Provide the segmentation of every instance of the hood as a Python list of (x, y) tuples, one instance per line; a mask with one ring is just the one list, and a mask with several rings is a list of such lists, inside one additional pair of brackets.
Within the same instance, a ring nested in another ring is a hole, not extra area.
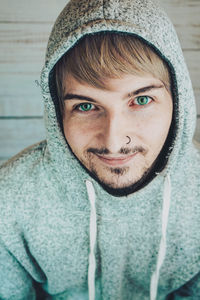
[[(155, 270), (151, 277), (150, 298), (155, 300), (157, 291), (160, 270), (165, 258), (168, 217), (170, 207), (171, 191), (171, 182), (175, 185), (182, 177), (191, 157), (192, 149), (192, 141), (194, 133), (196, 116), (195, 103), (191, 82), (176, 33), (172, 24), (162, 9), (158, 7), (158, 3), (147, 0), (72, 0), (65, 7), (57, 19), (51, 33), (48, 44), (45, 65), (42, 71), (41, 84), (45, 107), (45, 120), (47, 140), (47, 147), (46, 156), (49, 160), (54, 174), (59, 180), (61, 190), (65, 184), (71, 195), (78, 195), (86, 181), (88, 192), (88, 197), (91, 203), (90, 234), (90, 244), (89, 275), (88, 280), (90, 293), (90, 299), (94, 299), (95, 263), (95, 256), (94, 251), (96, 235), (95, 191), (102, 202), (98, 204), (105, 213), (109, 210), (109, 216), (119, 212), (124, 212), (124, 197), (119, 198), (117, 203), (115, 197), (108, 194), (96, 182), (94, 191), (91, 185), (92, 180), (86, 170), (82, 167), (69, 148), (64, 137), (57, 118), (57, 100), (54, 77), (54, 67), (58, 60), (78, 42), (85, 35), (108, 31), (136, 35), (152, 47), (167, 63), (171, 74), (174, 111), (174, 120), (173, 125), (176, 130), (171, 142), (168, 146), (168, 156), (164, 163), (161, 176), (157, 173), (153, 180), (138, 192), (125, 198), (127, 208), (134, 203), (145, 206), (152, 205), (152, 200), (156, 197), (162, 198), (163, 192), (163, 202), (161, 219), (161, 237)], [(177, 181), (172, 182), (175, 176)], [(163, 186), (164, 181), (164, 189), (159, 187)], [(159, 201), (156, 205), (160, 206)]]
[[(175, 117), (176, 134), (171, 145), (169, 150), (173, 149), (165, 166), (165, 172), (170, 172), (170, 170), (180, 166), (180, 159), (186, 157), (191, 147), (195, 126), (196, 114), (194, 97), (191, 82), (178, 39), (172, 24), (163, 10), (158, 7), (158, 3), (146, 0), (72, 0), (65, 7), (57, 19), (53, 28), (48, 42), (45, 65), (42, 71), (41, 78), (41, 84), (45, 107), (45, 122), (47, 139), (48, 151), (52, 160), (58, 165), (62, 167), (62, 174), (69, 164), (69, 160), (74, 163), (73, 168), (78, 169), (81, 173), (85, 174), (69, 149), (58, 123), (56, 113), (56, 104), (57, 102), (53, 79), (53, 69), (58, 60), (85, 35), (105, 31), (126, 33), (138, 36), (152, 46), (156, 51), (167, 63), (170, 69), (172, 81), (172, 87)], [(179, 161), (177, 163), (177, 157), (179, 157)]]

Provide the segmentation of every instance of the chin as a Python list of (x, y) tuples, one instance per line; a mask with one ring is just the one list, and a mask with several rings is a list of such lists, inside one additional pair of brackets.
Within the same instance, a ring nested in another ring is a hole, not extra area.
[[(151, 174), (151, 167), (143, 172), (141, 176), (138, 176), (135, 180), (131, 177), (132, 181), (124, 174), (128, 170), (121, 169), (117, 169), (116, 168), (114, 172), (111, 173), (115, 173), (114, 176), (115, 178), (116, 176), (116, 180), (114, 180), (114, 178), (112, 182), (105, 179), (103, 179), (93, 170), (87, 170), (90, 174), (102, 187), (105, 190), (110, 194), (118, 197), (127, 196), (137, 191), (141, 188), (145, 186), (150, 181), (149, 178), (154, 178)], [(122, 179), (120, 179), (121, 176), (127, 177)]]
[(114, 196), (120, 197), (125, 196), (127, 196), (135, 192), (140, 189), (143, 183), (144, 183), (143, 178), (131, 184), (127, 185), (123, 184), (118, 186), (115, 184), (113, 184), (102, 181), (97, 177), (93, 175), (93, 177), (103, 188), (105, 190), (110, 194)]

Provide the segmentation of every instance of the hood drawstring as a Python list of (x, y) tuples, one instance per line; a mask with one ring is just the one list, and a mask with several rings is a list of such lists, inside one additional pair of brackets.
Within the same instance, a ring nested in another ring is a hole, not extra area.
[(96, 267), (95, 252), (95, 246), (97, 234), (96, 212), (95, 201), (95, 191), (92, 183), (88, 179), (86, 182), (87, 191), (90, 202), (91, 211), (90, 212), (90, 251), (89, 258), (88, 277), (88, 284), (89, 300), (94, 300), (95, 298), (95, 271)]
[(165, 177), (164, 189), (163, 198), (162, 219), (162, 235), (160, 243), (159, 251), (157, 259), (156, 268), (151, 278), (150, 291), (150, 300), (156, 300), (158, 288), (159, 275), (161, 267), (164, 261), (166, 254), (166, 243), (167, 227), (169, 214), (171, 193), (171, 185), (170, 174)]
[[(164, 261), (166, 253), (166, 240), (168, 220), (169, 214), (171, 195), (171, 182), (170, 177), (168, 174), (165, 178), (163, 198), (162, 219), (162, 235), (160, 243), (156, 266), (156, 268), (151, 278), (150, 289), (150, 300), (156, 300), (157, 297), (158, 285), (160, 270)], [(95, 246), (97, 235), (97, 228), (95, 200), (95, 191), (93, 185), (91, 181), (87, 180), (86, 183), (87, 191), (90, 202), (91, 211), (90, 212), (90, 252), (89, 257), (88, 278), (88, 282), (89, 300), (95, 300), (95, 272), (96, 268), (95, 251)]]

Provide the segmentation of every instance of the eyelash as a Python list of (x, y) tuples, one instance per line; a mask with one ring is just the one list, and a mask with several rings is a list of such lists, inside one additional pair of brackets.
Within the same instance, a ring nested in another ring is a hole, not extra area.
[[(144, 95), (140, 96), (138, 96), (133, 100), (130, 101), (130, 106), (137, 105), (135, 106), (141, 107), (145, 106), (151, 103), (154, 99), (152, 97)], [(85, 102), (74, 106), (73, 109), (75, 111), (81, 112), (82, 113), (86, 113), (91, 111), (95, 111), (99, 109), (93, 104), (89, 102)], [(143, 104), (139, 105), (141, 104), (136, 104), (135, 101), (139, 98), (148, 98), (150, 102)], [(94, 108), (93, 109), (85, 110), (85, 111), (80, 109), (81, 105), (82, 106), (84, 105), (89, 105)], [(133, 102), (133, 105), (132, 104)]]

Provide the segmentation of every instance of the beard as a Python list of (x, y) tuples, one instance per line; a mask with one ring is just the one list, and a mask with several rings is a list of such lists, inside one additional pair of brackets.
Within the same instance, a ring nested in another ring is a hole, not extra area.
[[(120, 197), (124, 196), (128, 196), (130, 194), (135, 192), (141, 188), (149, 182), (149, 178), (153, 177), (148, 175), (153, 174), (153, 172), (155, 161), (150, 167), (144, 166), (142, 170), (142, 175), (135, 179), (135, 181), (128, 179), (124, 184), (119, 184), (121, 178), (127, 174), (130, 170), (130, 166), (118, 167), (109, 167), (105, 166), (104, 168), (105, 172), (110, 173), (110, 175), (115, 177), (113, 182), (104, 179), (104, 176), (99, 176), (98, 168), (92, 159), (92, 156), (97, 154), (102, 155), (106, 155), (110, 154), (109, 150), (105, 148), (98, 149), (96, 148), (88, 148), (84, 155), (85, 160), (78, 160), (92, 178), (96, 180), (103, 188), (105, 190), (111, 195)], [(131, 149), (127, 148), (121, 148), (118, 154), (132, 154), (136, 152), (141, 152), (139, 153), (144, 154), (148, 151), (140, 145), (139, 147), (135, 147)], [(89, 162), (86, 167), (86, 161)]]
[[(95, 164), (92, 163), (91, 156), (92, 153), (101, 155), (106, 154), (110, 154), (109, 150), (105, 148), (98, 149), (94, 148), (88, 148), (85, 154), (85, 158), (90, 162), (90, 168), (86, 167), (84, 160), (77, 157), (75, 153), (72, 150), (69, 144), (67, 143), (70, 150), (81, 166), (90, 176), (102, 186), (102, 188), (110, 194), (116, 197), (120, 197), (127, 196), (143, 188), (151, 182), (164, 168), (167, 162), (170, 153), (172, 148), (168, 149), (168, 141), (166, 141), (161, 151), (150, 167), (144, 168), (142, 176), (134, 182), (129, 182), (120, 187), (116, 187), (109, 183), (104, 180), (105, 179), (100, 178), (96, 169)], [(119, 176), (119, 177), (125, 175), (128, 171), (130, 167), (124, 167), (120, 168), (108, 168), (110, 172)], [(118, 153), (125, 154), (129, 154), (135, 151), (143, 152), (147, 150), (142, 147), (135, 147), (132, 149), (122, 148)]]
[[(128, 185), (127, 183), (120, 187), (113, 187), (113, 185), (107, 182), (100, 178), (99, 177), (96, 172), (95, 169), (91, 169), (91, 170), (86, 169), (90, 176), (96, 180), (103, 188), (105, 190), (110, 194), (117, 197), (127, 196), (137, 191), (141, 188), (145, 186), (149, 181), (147, 181), (147, 179), (153, 168), (153, 166), (152, 166), (145, 171), (140, 179), (132, 183), (130, 182)], [(126, 168), (117, 168), (111, 169), (113, 168), (110, 169), (111, 173), (117, 174), (119, 176), (123, 176), (123, 174), (127, 172), (125, 169)]]

